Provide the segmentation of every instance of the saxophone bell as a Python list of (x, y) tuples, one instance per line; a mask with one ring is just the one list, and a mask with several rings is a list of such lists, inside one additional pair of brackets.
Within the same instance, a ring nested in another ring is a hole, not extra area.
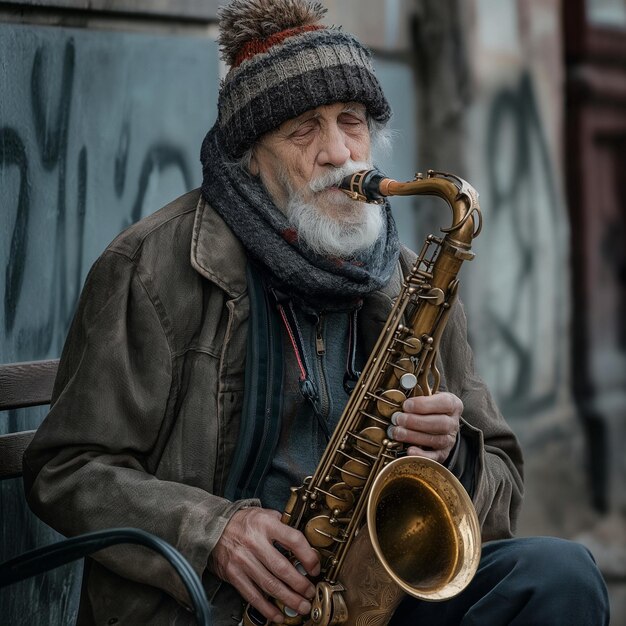
[(471, 581), (478, 567), (481, 552), (479, 523), (469, 496), (458, 480), (443, 466), (427, 457), (403, 456), (389, 463), (377, 476), (372, 486), (367, 508), (367, 521), (370, 540), (381, 565), (405, 593), (422, 600), (435, 601), (446, 600), (460, 593)]

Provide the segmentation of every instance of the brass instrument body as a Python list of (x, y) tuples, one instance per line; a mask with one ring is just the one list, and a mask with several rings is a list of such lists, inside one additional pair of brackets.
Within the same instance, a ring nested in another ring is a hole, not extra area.
[[(281, 521), (302, 531), (320, 556), (321, 571), (310, 617), (286, 616), (285, 623), (324, 626), (335, 624), (354, 624), (361, 613), (371, 613), (376, 624), (390, 619), (403, 591), (424, 600), (444, 600), (462, 591), (474, 575), (480, 558), (480, 527), (470, 497), (451, 472), (438, 463), (422, 457), (406, 456), (404, 446), (386, 435), (393, 413), (401, 410), (406, 397), (431, 394), (439, 388), (440, 376), (435, 363), (439, 344), (458, 291), (457, 275), (463, 262), (472, 258), (471, 243), (480, 230), (480, 212), (475, 191), (465, 181), (447, 174), (432, 172), (405, 183), (396, 182), (372, 170), (345, 179), (341, 187), (352, 199), (379, 203), (388, 195), (434, 195), (443, 198), (453, 210), (452, 224), (442, 238), (429, 236), (405, 281), (313, 477), (307, 477), (302, 486), (293, 489)], [(347, 558), (354, 562), (354, 551), (374, 554), (384, 569), (380, 575), (392, 584), (374, 606), (346, 606), (345, 596), (355, 597), (353, 586), (361, 584), (363, 572), (348, 572), (354, 565), (344, 568)], [(367, 522), (369, 541), (366, 533), (359, 532)]]

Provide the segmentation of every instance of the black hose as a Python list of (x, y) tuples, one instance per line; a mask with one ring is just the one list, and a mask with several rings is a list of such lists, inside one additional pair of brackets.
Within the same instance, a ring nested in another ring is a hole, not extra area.
[(205, 626), (209, 626), (209, 609), (206, 594), (199, 578), (188, 562), (181, 553), (165, 541), (145, 531), (133, 528), (115, 528), (91, 532), (46, 546), (32, 550), (10, 560), (0, 564), (0, 588), (20, 581), (82, 558), (102, 549), (121, 543), (131, 543), (145, 546), (161, 554), (174, 568), (188, 591), (198, 624)]

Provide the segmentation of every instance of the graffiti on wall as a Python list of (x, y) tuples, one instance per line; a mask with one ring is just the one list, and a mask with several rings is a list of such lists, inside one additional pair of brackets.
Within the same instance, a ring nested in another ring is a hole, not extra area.
[[(106, 33), (0, 24), (0, 56), (3, 60), (0, 76), (0, 258), (4, 275), (0, 285), (0, 363), (59, 357), (88, 268), (119, 231), (200, 183), (199, 148), (203, 136), (213, 119), (208, 105), (214, 101), (217, 84), (217, 48), (211, 40), (193, 37)], [(34, 581), (21, 583), (2, 595), (3, 619), (13, 624), (73, 623), (76, 611), (76, 598), (80, 582), (80, 567), (69, 566)], [(1, 536), (0, 561), (59, 538), (27, 510), (19, 479), (0, 484)], [(4, 432), (36, 427), (46, 412), (42, 409), (29, 409), (3, 414), (0, 429)]]
[[(6, 268), (4, 302), (4, 332), (7, 337), (14, 331), (18, 306), (24, 284), (26, 259), (29, 252), (29, 224), (32, 210), (30, 189), (36, 182), (30, 178), (33, 162), (41, 163), (43, 170), (56, 172), (58, 177), (56, 198), (51, 201), (56, 204), (57, 219), (54, 235), (54, 250), (51, 258), (46, 261), (53, 267), (50, 301), (48, 305), (51, 313), (45, 323), (36, 328), (20, 325), (18, 337), (18, 349), (34, 355), (47, 354), (51, 346), (57, 312), (63, 325), (67, 325), (73, 303), (68, 302), (68, 251), (76, 257), (73, 280), (80, 284), (82, 273), (82, 246), (86, 205), (87, 151), (85, 146), (81, 147), (78, 160), (77, 204), (73, 212), (76, 217), (79, 239), (74, 250), (69, 249), (66, 232), (67, 208), (68, 128), (74, 76), (75, 48), (72, 40), (66, 44), (62, 64), (62, 77), (58, 102), (54, 102), (47, 92), (45, 84), (45, 61), (43, 45), (36, 50), (30, 77), (32, 113), (32, 122), (36, 137), (35, 154), (31, 154), (17, 128), (7, 126), (0, 128), (0, 166), (17, 166), (19, 174), (19, 191)], [(10, 198), (3, 197), (3, 204), (10, 210)]]
[[(68, 152), (72, 117), (86, 114), (73, 101), (77, 58), (76, 42), (72, 36), (66, 41), (59, 59), (54, 59), (50, 46), (44, 43), (36, 46), (29, 74), (30, 133), (21, 133), (19, 127), (10, 124), (0, 127), (0, 169), (16, 168), (19, 182), (15, 199), (6, 189), (0, 193), (3, 210), (3, 226), (10, 234), (6, 251), (5, 290), (2, 304), (4, 316), (3, 335), (14, 337), (14, 354), (2, 355), (6, 361), (12, 358), (40, 358), (59, 350), (59, 341), (69, 324), (85, 273), (85, 224), (87, 212), (96, 208), (89, 200), (88, 165), (91, 153), (98, 150), (99, 146), (77, 145), (76, 165)], [(196, 144), (185, 145), (156, 139), (142, 147), (136, 183), (130, 192), (133, 197), (127, 209), (124, 202), (112, 203), (126, 212), (113, 211), (109, 218), (113, 234), (143, 216), (146, 198), (156, 175), (171, 167), (179, 171), (181, 184), (167, 195), (166, 200), (192, 187), (199, 179), (192, 175), (192, 164), (197, 158), (193, 152), (208, 121), (196, 125)], [(28, 272), (26, 266), (38, 260), (51, 270), (48, 286), (48, 297), (38, 303), (49, 314), (36, 325), (21, 316), (16, 325)], [(110, 185), (112, 198), (121, 202), (127, 187), (132, 124), (127, 116), (123, 121), (115, 145), (114, 170)], [(47, 246), (45, 258), (36, 259), (41, 248), (32, 229), (32, 222), (53, 211), (55, 219), (46, 230), (46, 236), (52, 240), (52, 246)], [(48, 180), (45, 209), (33, 200), (32, 189), (44, 180)], [(58, 94), (48, 80), (50, 67), (55, 61), (61, 65)], [(68, 188), (72, 182), (75, 188), (72, 201)], [(108, 241), (103, 240), (98, 242), (100, 250)], [(168, 115), (167, 111), (159, 110), (159, 115)], [(24, 115), (23, 102), (19, 112)], [(93, 261), (92, 254), (86, 261)]]
[(532, 79), (528, 73), (523, 73), (514, 84), (506, 84), (495, 91), (486, 110), (484, 166), (486, 170), (482, 199), (487, 224), (485, 241), (481, 243), (479, 274), (484, 287), (478, 290), (478, 302), (471, 303), (479, 321), (473, 320), (473, 338), (480, 370), (494, 392), (502, 409), (509, 415), (532, 414), (555, 404), (565, 379), (563, 349), (567, 342), (568, 275), (563, 272), (567, 265), (567, 224), (564, 206), (542, 123)]

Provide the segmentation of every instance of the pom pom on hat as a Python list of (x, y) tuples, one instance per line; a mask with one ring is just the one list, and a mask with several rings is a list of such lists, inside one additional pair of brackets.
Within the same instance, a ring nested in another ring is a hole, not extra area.
[(283, 31), (317, 25), (328, 10), (319, 2), (315, 2), (299, 0), (235, 0), (218, 10), (220, 35), (218, 40), (222, 58), (230, 66), (236, 65), (241, 51), (246, 45), (255, 40), (264, 40)]

